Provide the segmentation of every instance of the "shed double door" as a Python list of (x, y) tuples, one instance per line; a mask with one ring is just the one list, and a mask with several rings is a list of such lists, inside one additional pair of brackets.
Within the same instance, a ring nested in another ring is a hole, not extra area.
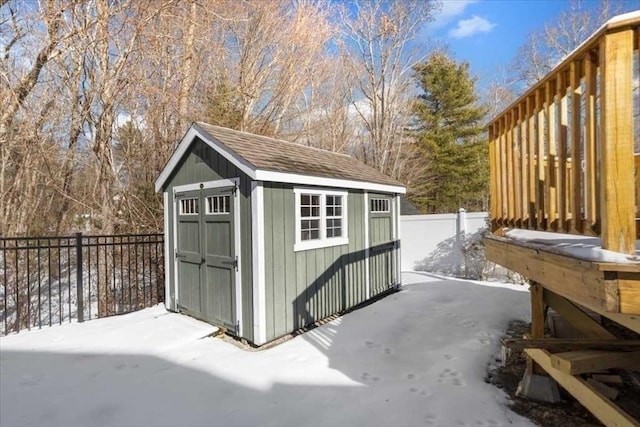
[(235, 276), (237, 265), (234, 234), (235, 208), (235, 187), (223, 187), (176, 193), (176, 215), (177, 221), (176, 250), (178, 302), (178, 309), (197, 318), (225, 327), (236, 333), (235, 308)]

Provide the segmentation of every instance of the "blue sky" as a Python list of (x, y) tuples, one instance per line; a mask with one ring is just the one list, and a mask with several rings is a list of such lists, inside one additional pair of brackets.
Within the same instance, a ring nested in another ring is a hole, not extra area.
[[(499, 67), (506, 67), (513, 59), (519, 47), (525, 43), (527, 35), (532, 31), (542, 28), (544, 24), (553, 20), (561, 11), (569, 8), (569, 0), (444, 0), (442, 10), (433, 23), (429, 24), (427, 31), (428, 35), (447, 45), (450, 51), (457, 60), (469, 62), (473, 73), (479, 78), (478, 86), (483, 87)], [(621, 8), (626, 11), (640, 9), (640, 0), (611, 0), (624, 3)], [(598, 7), (598, 0), (584, 0), (586, 6)]]

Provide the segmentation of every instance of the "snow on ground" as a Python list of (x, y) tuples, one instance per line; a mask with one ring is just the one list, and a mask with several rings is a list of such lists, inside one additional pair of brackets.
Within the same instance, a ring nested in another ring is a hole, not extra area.
[(498, 339), (510, 319), (529, 318), (529, 296), (524, 287), (455, 280), (422, 273), (405, 273), (403, 290), (270, 349), (255, 352), (243, 350), (220, 339), (208, 337), (216, 328), (185, 316), (166, 312), (161, 305), (128, 315), (26, 332), (0, 338), (0, 423), (3, 427), (22, 426), (271, 426), (466, 426), (531, 425), (527, 420), (508, 410), (504, 393), (483, 381), (487, 368), (498, 348)]

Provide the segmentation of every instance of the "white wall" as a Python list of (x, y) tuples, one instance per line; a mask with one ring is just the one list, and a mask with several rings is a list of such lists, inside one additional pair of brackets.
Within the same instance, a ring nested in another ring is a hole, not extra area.
[(462, 213), (454, 214), (420, 215), (400, 216), (400, 231), (402, 263), (401, 268), (404, 272), (414, 270), (417, 264), (424, 260), (442, 242), (448, 239), (455, 238), (457, 234), (462, 233), (472, 234), (485, 227), (488, 214), (484, 212), (476, 213), (465, 213), (462, 209)]

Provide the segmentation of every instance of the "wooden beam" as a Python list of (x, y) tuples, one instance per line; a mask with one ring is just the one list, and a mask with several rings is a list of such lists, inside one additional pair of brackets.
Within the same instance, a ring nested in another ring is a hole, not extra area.
[(635, 255), (635, 220), (634, 183), (633, 132), (634, 123), (633, 92), (633, 29), (606, 34), (600, 45), (601, 103), (600, 113), (602, 118), (599, 137), (602, 171), (600, 182), (600, 204), (602, 211), (602, 228), (601, 235), (603, 248), (617, 252)]
[(592, 386), (600, 393), (610, 400), (616, 400), (619, 394), (619, 391), (602, 383), (597, 380), (593, 378), (588, 378), (586, 381)]
[(501, 341), (502, 346), (511, 349), (518, 350), (522, 350), (526, 348), (540, 348), (552, 351), (589, 350), (640, 350), (640, 340), (599, 339), (571, 339), (549, 338), (538, 339), (528, 338), (506, 338)]
[(604, 311), (598, 311), (598, 313), (623, 326), (639, 334), (640, 334), (640, 315), (628, 314), (615, 313), (611, 313)]
[(545, 302), (572, 325), (576, 329), (587, 338), (596, 339), (617, 339), (614, 335), (597, 322), (590, 316), (585, 313), (570, 301), (550, 290), (544, 289), (544, 298)]
[(575, 375), (614, 368), (627, 368), (640, 369), (640, 351), (624, 352), (617, 352), (594, 350), (585, 350), (551, 354), (551, 365), (555, 368), (567, 374)]
[(640, 427), (640, 423), (634, 419), (590, 385), (586, 381), (563, 372), (551, 366), (551, 356), (547, 351), (539, 349), (528, 349), (524, 351), (531, 357), (555, 380), (605, 425), (610, 426)]
[(592, 377), (593, 379), (602, 383), (620, 385), (624, 384), (623, 383), (622, 378), (620, 375), (608, 374), (593, 374)]
[(542, 284), (547, 288), (592, 310), (604, 310), (605, 302), (602, 280), (603, 273), (593, 269), (591, 263), (573, 258), (549, 253), (530, 247), (518, 245), (504, 239), (492, 236), (485, 239), (486, 253), (487, 259), (513, 271), (517, 272), (532, 280)]
[(617, 275), (617, 286), (619, 294), (620, 308), (620, 313), (634, 313), (636, 307), (640, 306), (640, 274), (636, 273), (619, 272)]

